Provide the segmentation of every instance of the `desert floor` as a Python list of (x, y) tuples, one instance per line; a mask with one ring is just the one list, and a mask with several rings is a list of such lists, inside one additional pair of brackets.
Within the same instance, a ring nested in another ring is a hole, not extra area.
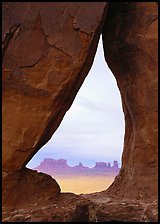
[(95, 175), (84, 175), (77, 174), (79, 175), (69, 175), (71, 176), (65, 175), (66, 176), (61, 175), (54, 177), (60, 186), (61, 188), (61, 192), (71, 192), (77, 194), (89, 193), (98, 192), (107, 189), (112, 183), (115, 177), (116, 176), (110, 175), (111, 176)]

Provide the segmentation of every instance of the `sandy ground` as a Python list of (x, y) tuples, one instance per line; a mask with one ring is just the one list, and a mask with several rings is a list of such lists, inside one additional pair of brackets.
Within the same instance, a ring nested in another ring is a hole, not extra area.
[(78, 174), (78, 175), (65, 176), (61, 175), (54, 177), (60, 186), (61, 188), (61, 192), (71, 192), (77, 194), (82, 194), (98, 192), (106, 189), (111, 185), (115, 177), (116, 176), (110, 176), (112, 175), (105, 177), (107, 176), (97, 175), (99, 176), (93, 175), (82, 175)]

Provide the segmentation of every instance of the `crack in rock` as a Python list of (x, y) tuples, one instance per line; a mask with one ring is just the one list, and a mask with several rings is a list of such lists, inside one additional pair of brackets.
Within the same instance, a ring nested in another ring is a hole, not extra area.
[[(2, 58), (3, 58), (6, 51), (8, 47), (10, 42), (14, 35), (15, 33), (19, 34), (18, 33), (19, 32), (20, 28), (20, 25), (22, 24), (18, 24), (14, 25), (10, 28), (8, 34), (7, 32), (4, 40), (2, 43)], [(17, 31), (18, 31), (18, 32), (15, 32)]]

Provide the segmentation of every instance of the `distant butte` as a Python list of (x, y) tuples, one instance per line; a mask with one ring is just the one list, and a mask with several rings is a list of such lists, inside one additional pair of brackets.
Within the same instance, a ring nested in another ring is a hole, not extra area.
[(114, 161), (113, 166), (111, 166), (111, 163), (101, 162), (96, 162), (95, 166), (92, 168), (91, 168), (84, 166), (80, 161), (79, 165), (75, 166), (72, 167), (67, 164), (67, 160), (63, 159), (59, 159), (57, 160), (49, 158), (45, 158), (38, 166), (33, 169), (36, 170), (39, 172), (41, 172), (46, 173), (50, 175), (63, 174), (67, 174), (86, 173), (95, 174), (99, 173), (108, 174), (114, 173), (115, 174), (113, 175), (118, 174), (119, 170), (118, 163), (117, 161)]

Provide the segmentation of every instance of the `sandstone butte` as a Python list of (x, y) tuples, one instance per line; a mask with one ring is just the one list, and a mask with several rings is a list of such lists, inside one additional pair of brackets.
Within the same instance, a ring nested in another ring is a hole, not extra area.
[[(79, 221), (157, 221), (158, 167), (158, 135), (157, 126), (158, 96), (157, 92), (158, 86), (158, 68), (157, 64), (158, 58), (158, 4), (154, 2), (121, 2), (117, 3), (97, 2), (58, 2), (2, 2), (2, 53), (3, 59), (2, 66), (3, 70), (2, 77), (2, 123), (2, 147), (2, 184), (3, 221), (49, 221), (53, 222), (60, 221), (66, 222)], [(92, 65), (99, 39), (101, 33), (102, 33), (105, 58), (116, 79), (121, 94), (123, 110), (125, 117), (125, 130), (124, 147), (122, 157), (122, 168), (111, 186), (102, 192), (86, 195), (79, 195), (60, 193), (60, 187), (57, 182), (48, 175), (29, 170), (25, 166), (35, 154), (52, 136), (70, 107), (77, 93)]]

